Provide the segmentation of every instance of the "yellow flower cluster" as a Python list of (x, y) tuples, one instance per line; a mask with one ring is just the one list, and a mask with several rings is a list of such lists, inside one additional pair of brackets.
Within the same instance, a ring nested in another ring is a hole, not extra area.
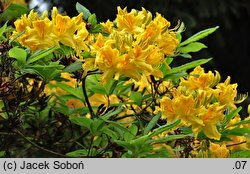
[(47, 49), (56, 44), (59, 48), (59, 43), (61, 43), (72, 48), (76, 50), (77, 55), (80, 55), (80, 52), (86, 48), (85, 40), (88, 36), (88, 32), (86, 28), (86, 24), (82, 18), (83, 14), (81, 13), (77, 16), (72, 18), (59, 14), (57, 8), (56, 10), (55, 6), (51, 12), (51, 21), (48, 17), (48, 13), (46, 10), (40, 17), (37, 12), (31, 11), (28, 15), (26, 14), (22, 15), (21, 18), (15, 21), (14, 24), (16, 28), (16, 32), (13, 33), (12, 37), (16, 36), (22, 32), (25, 32), (21, 36), (17, 38), (17, 41), (25, 47), (29, 48), (33, 51), (40, 49)]
[(92, 52), (96, 54), (95, 67), (97, 67), (104, 73), (102, 80), (105, 83), (115, 76), (116, 80), (123, 74), (136, 80), (140, 80), (143, 75), (153, 75), (156, 77), (162, 77), (162, 73), (159, 69), (160, 64), (164, 63), (164, 58), (167, 56), (173, 55), (178, 44), (175, 32), (169, 28), (170, 24), (167, 20), (157, 13), (155, 18), (152, 19), (152, 14), (144, 9), (140, 11), (133, 10), (127, 13), (127, 9), (122, 9), (118, 6), (118, 13), (114, 22), (108, 21), (102, 24), (107, 35), (100, 34), (97, 36), (96, 41), (92, 47)]
[(12, 38), (23, 32), (17, 39), (18, 42), (34, 51), (40, 49), (47, 49), (54, 45), (59, 46), (59, 42), (76, 50), (77, 56), (81, 57), (80, 53), (83, 51), (88, 51), (97, 57), (95, 59), (86, 57), (85, 58), (83, 67), (86, 74), (89, 69), (96, 68), (103, 72), (102, 81), (105, 83), (115, 76), (115, 79), (118, 79), (120, 75), (125, 75), (134, 79), (137, 81), (140, 80), (142, 76), (153, 75), (156, 77), (163, 77), (162, 72), (159, 70), (159, 66), (164, 62), (164, 58), (175, 54), (175, 50), (179, 43), (176, 37), (175, 29), (170, 29), (170, 22), (168, 21), (158, 13), (153, 18), (151, 13), (142, 8), (141, 12), (133, 9), (130, 13), (125, 9), (118, 8), (118, 13), (116, 19), (112, 22), (108, 20), (106, 23), (101, 23), (103, 27), (103, 32), (96, 34), (90, 34), (86, 28), (86, 22), (84, 22), (82, 18), (83, 14), (81, 13), (77, 16), (72, 18), (59, 14), (57, 9), (53, 8), (51, 15), (51, 21), (48, 17), (48, 13), (46, 10), (40, 17), (37, 12), (31, 11), (27, 16), (26, 14), (14, 22), (16, 29), (12, 36)]
[(212, 139), (219, 140), (221, 135), (218, 130), (217, 125), (225, 118), (224, 112), (227, 107), (233, 110), (236, 109), (235, 103), (235, 99), (237, 94), (237, 84), (230, 84), (230, 77), (227, 78), (224, 83), (219, 83), (220, 79), (219, 73), (214, 74), (210, 71), (207, 73), (205, 73), (204, 69), (198, 66), (190, 73), (189, 77), (180, 79), (180, 83), (178, 87), (173, 90), (172, 98), (165, 96), (160, 100), (160, 106), (163, 114), (162, 118), (166, 119), (170, 122), (178, 119), (182, 119), (182, 124), (186, 126), (192, 126), (192, 129), (196, 136), (197, 136), (200, 131), (203, 131), (206, 136)]

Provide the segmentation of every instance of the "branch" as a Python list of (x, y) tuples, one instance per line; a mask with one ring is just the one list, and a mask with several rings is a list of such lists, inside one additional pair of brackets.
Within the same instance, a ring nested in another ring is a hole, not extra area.
[(27, 138), (26, 138), (24, 134), (22, 134), (19, 130), (15, 129), (12, 131), (20, 136), (32, 145), (37, 148), (44, 151), (52, 154), (55, 155), (62, 157), (68, 157), (68, 156), (58, 153), (42, 147), (33, 142)]

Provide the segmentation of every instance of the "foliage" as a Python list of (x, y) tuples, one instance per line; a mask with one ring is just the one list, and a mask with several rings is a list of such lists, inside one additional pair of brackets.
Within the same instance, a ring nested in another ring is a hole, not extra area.
[(11, 29), (10, 25), (5, 24), (0, 28), (1, 48), (0, 72), (1, 76), (0, 90), (0, 138), (2, 143), (0, 147), (0, 156), (7, 157), (188, 157), (192, 158), (203, 157), (237, 157), (249, 155), (250, 116), (242, 121), (238, 112), (242, 109), (236, 105), (244, 100), (247, 96), (237, 94), (237, 84), (230, 84), (230, 76), (222, 83), (219, 72), (206, 71), (200, 66), (211, 60), (211, 58), (195, 60), (172, 68), (173, 62), (178, 62), (177, 57), (192, 58), (192, 54), (208, 47), (199, 41), (219, 28), (214, 27), (201, 31), (182, 42), (183, 23), (173, 27), (159, 12), (155, 15), (145, 9), (129, 11), (118, 7), (118, 12), (115, 20), (99, 23), (95, 15), (78, 2), (76, 8), (80, 15), (71, 18), (59, 13), (57, 9), (53, 7), (50, 17), (46, 11), (40, 15), (33, 10), (27, 15), (23, 15), (14, 22), (15, 29)]

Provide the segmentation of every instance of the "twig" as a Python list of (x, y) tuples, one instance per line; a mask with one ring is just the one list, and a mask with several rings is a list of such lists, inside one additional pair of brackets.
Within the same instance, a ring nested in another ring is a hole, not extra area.
[(82, 82), (82, 89), (84, 97), (90, 113), (91, 117), (91, 118), (95, 118), (96, 116), (94, 113), (94, 112), (90, 103), (88, 97), (86, 89), (86, 79), (88, 75), (100, 74), (100, 72), (96, 72), (92, 71), (94, 72), (88, 72), (86, 76), (83, 77)]
[(16, 133), (4, 132), (0, 132), (0, 136), (1, 135), (13, 136), (17, 134)]
[(64, 157), (64, 158), (68, 156), (55, 152), (50, 150), (42, 147), (33, 142), (27, 138), (26, 139), (25, 135), (22, 134), (19, 130), (15, 129), (12, 131), (17, 134), (30, 143), (30, 144), (39, 149), (55, 155), (62, 157)]
[(82, 89), (85, 100), (89, 110), (91, 117), (91, 118), (95, 118), (95, 114), (94, 113), (91, 105), (88, 98), (86, 88), (86, 77), (88, 76), (85, 76), (82, 80)]
[(91, 142), (89, 147), (87, 157), (90, 157), (91, 153), (90, 154), (94, 140), (94, 136), (91, 137)]
[(239, 145), (246, 143), (246, 141), (242, 141), (242, 142), (235, 143), (233, 144), (229, 144), (225, 146), (228, 147)]

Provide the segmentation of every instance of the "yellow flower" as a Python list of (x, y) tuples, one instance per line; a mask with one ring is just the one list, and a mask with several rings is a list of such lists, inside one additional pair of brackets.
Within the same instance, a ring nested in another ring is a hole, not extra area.
[(142, 14), (144, 13), (139, 13), (135, 10), (134, 9), (129, 13), (127, 12), (127, 8), (124, 8), (123, 10), (119, 7), (117, 8), (118, 12), (117, 17), (115, 21), (116, 23), (117, 21), (117, 26), (119, 29), (120, 30), (126, 31), (132, 33), (138, 33), (143, 32), (144, 28), (143, 30), (142, 25), (144, 21), (145, 15)]
[(163, 75), (159, 68), (164, 61), (165, 56), (173, 54), (177, 46), (176, 37), (174, 32), (168, 30), (170, 23), (159, 14), (152, 20), (152, 14), (144, 9), (138, 11), (133, 9), (131, 12), (127, 12), (126, 8), (122, 10), (119, 6), (117, 17), (114, 22), (114, 24), (110, 21), (101, 24), (104, 26), (104, 32), (108, 33), (108, 36), (100, 34), (96, 36), (96, 42), (90, 46), (91, 53), (96, 54), (95, 67), (100, 69), (103, 73), (102, 81), (105, 83), (112, 78), (118, 79), (120, 75), (124, 75), (138, 81), (144, 76), (154, 75), (157, 78), (162, 78)]
[(223, 120), (224, 119), (224, 115), (223, 113), (225, 109), (225, 107), (224, 106), (220, 106), (219, 103), (216, 103), (212, 105), (207, 106), (209, 107), (205, 109), (206, 108), (201, 109), (199, 115), (198, 113), (198, 117), (202, 119), (203, 124), (200, 124), (192, 123), (192, 128), (194, 133), (197, 134), (202, 130), (207, 137), (213, 139), (219, 140), (221, 136), (221, 135), (217, 129), (217, 124)]
[(92, 106), (97, 106), (97, 107), (101, 105), (102, 104), (104, 104), (105, 107), (109, 107), (112, 104), (118, 104), (120, 101), (116, 95), (112, 94), (109, 96), (107, 96), (103, 94), (96, 94), (98, 93), (95, 94), (90, 97), (89, 96), (89, 100)]
[(235, 105), (235, 98), (237, 95), (237, 86), (239, 86), (235, 83), (236, 84), (230, 84), (230, 77), (228, 77), (225, 81), (224, 83), (219, 83), (216, 87), (218, 90), (217, 95), (218, 101), (222, 104), (224, 104), (228, 106), (232, 109), (236, 109), (237, 107)]
[(100, 23), (103, 27), (104, 28), (103, 31), (104, 32), (109, 34), (112, 33), (114, 25), (113, 22), (112, 22), (109, 20), (108, 19), (105, 23), (103, 22)]
[(145, 31), (140, 33), (136, 36), (136, 40), (135, 44), (138, 45), (139, 45), (144, 49), (148, 47), (148, 45), (156, 44), (155, 43), (156, 41), (159, 37), (161, 33), (161, 29), (159, 25), (155, 24), (157, 23), (153, 21), (151, 21), (146, 27)]
[(193, 90), (200, 89), (207, 90), (207, 89), (212, 87), (216, 85), (220, 80), (220, 74), (216, 71), (215, 70), (216, 74), (215, 75), (210, 71), (207, 73), (206, 74), (204, 70), (202, 67), (198, 66), (191, 72), (189, 77), (187, 79), (181, 78), (180, 86), (186, 86), (188, 89)]
[(230, 152), (227, 148), (225, 144), (219, 145), (220, 144), (210, 142), (210, 144), (209, 149), (211, 153), (213, 158), (228, 158), (230, 156)]
[(31, 11), (28, 16), (26, 15), (21, 16), (21, 18), (15, 21), (14, 24), (16, 28), (16, 32), (13, 33), (12, 38), (21, 32), (25, 32), (21, 36), (17, 38), (17, 41), (21, 43), (23, 46), (28, 47), (33, 51), (40, 49), (47, 49), (55, 45), (59, 46), (59, 42), (74, 49), (77, 55), (81, 57), (80, 52), (87, 48), (85, 41), (88, 36), (88, 32), (86, 28), (86, 23), (82, 19), (83, 14), (81, 12), (78, 16), (71, 18), (67, 16), (63, 16), (59, 14), (57, 9), (54, 7), (51, 14), (51, 21), (48, 17), (48, 13), (46, 10), (40, 17), (37, 12)]
[(86, 42), (84, 42), (88, 35), (88, 31), (87, 31), (85, 22), (82, 21), (82, 17), (83, 15), (81, 12), (78, 16), (71, 18), (67, 16), (63, 16), (57, 12), (56, 13), (56, 9), (53, 9), (53, 16), (52, 20), (54, 21), (55, 27), (57, 32), (56, 32), (60, 42), (65, 45), (69, 46), (74, 49), (76, 50), (77, 56), (80, 56), (80, 52), (86, 48), (85, 43)]
[(178, 47), (179, 42), (176, 37), (176, 34), (173, 32), (169, 32), (171, 33), (165, 33), (160, 36), (159, 41), (159, 47), (165, 55), (170, 56), (170, 55), (174, 55), (177, 45)]
[(154, 21), (158, 24), (156, 25), (160, 26), (161, 30), (161, 32), (163, 32), (167, 30), (170, 26), (170, 22), (163, 17), (160, 15), (162, 14), (156, 13), (156, 18), (155, 16)]
[(52, 23), (47, 19), (45, 20), (38, 20), (33, 22), (33, 28), (27, 27), (27, 29), (26, 31), (20, 38), (21, 43), (25, 46), (28, 47), (32, 50), (45, 49), (47, 49), (57, 44), (57, 40), (58, 42), (56, 35), (51, 31)]
[(160, 106), (162, 113), (162, 119), (166, 119), (170, 122), (174, 121), (181, 118), (183, 124), (186, 126), (192, 125), (192, 129), (196, 137), (199, 132), (203, 131), (205, 135), (209, 138), (219, 140), (221, 136), (217, 129), (218, 123), (224, 119), (224, 115), (225, 105), (221, 105), (217, 102), (213, 104), (210, 104), (211, 98), (210, 94), (205, 91), (199, 90), (201, 91), (193, 91), (189, 92), (184, 90), (186, 89), (180, 86), (172, 91), (173, 98), (171, 99), (165, 96), (160, 100)]
[(178, 119), (181, 119), (184, 125), (188, 126), (191, 125), (195, 124), (196, 125), (203, 125), (201, 118), (197, 117), (198, 114), (200, 110), (196, 108), (196, 104), (194, 99), (192, 95), (184, 96), (186, 95), (180, 95), (175, 97), (171, 100), (169, 97), (165, 97), (165, 95), (160, 101), (160, 106), (163, 114), (162, 116), (163, 120), (165, 117), (170, 122), (172, 122)]
[(16, 28), (17, 33), (18, 32), (21, 32), (25, 30), (26, 28), (26, 27), (30, 26), (30, 22), (28, 21), (27, 14), (23, 14), (25, 15), (22, 15), (20, 19), (15, 21), (14, 24)]
[(80, 108), (81, 108), (85, 106), (83, 102), (78, 99), (69, 99), (66, 103), (66, 105), (70, 108), (75, 108), (73, 109)]
[(106, 46), (102, 48), (101, 48), (97, 54), (96, 56), (96, 60), (95, 62), (99, 69), (104, 72), (102, 79), (104, 84), (107, 83), (108, 80), (112, 79), (112, 78), (117, 72), (119, 76), (119, 74), (122, 73), (122, 63), (124, 60), (124, 56), (120, 56), (119, 51), (116, 49), (112, 49), (111, 46)]

